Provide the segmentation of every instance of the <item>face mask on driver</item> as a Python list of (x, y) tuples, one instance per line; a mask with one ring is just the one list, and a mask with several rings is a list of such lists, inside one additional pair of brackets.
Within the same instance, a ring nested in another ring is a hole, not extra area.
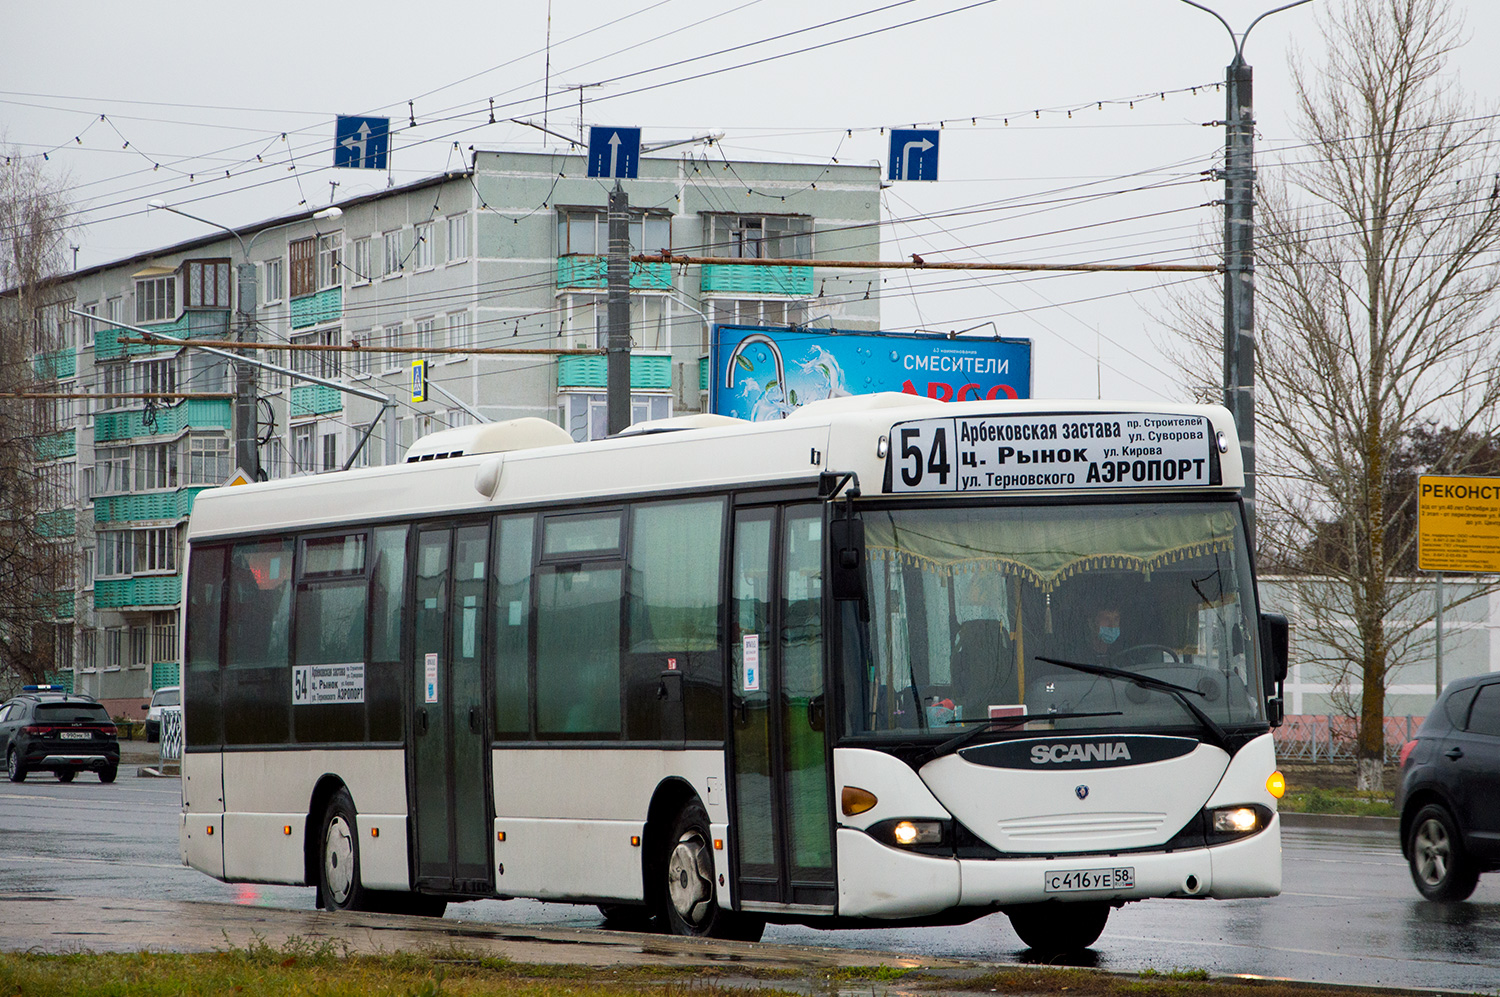
[(1099, 629), (1099, 637), (1102, 643), (1107, 644), (1113, 644), (1120, 637), (1120, 628), (1117, 626), (1110, 627), (1102, 626)]

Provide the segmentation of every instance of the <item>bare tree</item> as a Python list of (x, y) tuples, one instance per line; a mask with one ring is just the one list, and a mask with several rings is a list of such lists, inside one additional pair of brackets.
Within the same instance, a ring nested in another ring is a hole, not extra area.
[(73, 617), (71, 599), (74, 554), (72, 512), (66, 508), (72, 489), (61, 485), (73, 466), (53, 459), (66, 450), (53, 401), (16, 398), (17, 394), (34, 393), (57, 375), (46, 368), (45, 356), (64, 344), (52, 341), (66, 318), (64, 286), (57, 278), (66, 270), (62, 228), (68, 205), (63, 194), (65, 179), (47, 173), (38, 161), (14, 150), (0, 169), (0, 687), (39, 681), (58, 664), (58, 621)]
[[(1417, 606), (1412, 523), (1415, 489), (1394, 486), (1429, 468), (1443, 474), (1487, 464), (1500, 396), (1495, 307), (1500, 286), (1500, 198), (1494, 129), (1489, 119), (1471, 111), (1446, 68), (1448, 57), (1462, 42), (1462, 27), (1442, 0), (1345, 0), (1319, 16), (1328, 59), (1319, 67), (1294, 62), (1295, 120), (1302, 144), (1282, 152), (1282, 164), (1261, 170), (1257, 248), (1257, 389), (1262, 561), (1302, 574), (1299, 645), (1313, 645), (1358, 722), (1359, 787), (1379, 788), (1383, 765), (1385, 692), (1398, 668), (1421, 655), (1432, 608)], [(1201, 357), (1178, 365), (1201, 379), (1203, 347), (1217, 348), (1216, 311), (1181, 301), (1174, 324)]]

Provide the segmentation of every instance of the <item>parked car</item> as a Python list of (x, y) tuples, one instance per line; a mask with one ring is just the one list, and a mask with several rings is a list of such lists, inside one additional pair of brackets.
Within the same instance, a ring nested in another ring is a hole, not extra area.
[(90, 696), (71, 694), (53, 686), (26, 686), (21, 694), (0, 706), (0, 754), (4, 755), (8, 777), (11, 782), (22, 783), (31, 771), (53, 772), (61, 782), (71, 782), (80, 769), (97, 772), (101, 782), (110, 783), (116, 780), (120, 753), (117, 728), (105, 708)]
[(141, 708), (147, 712), (145, 723), (146, 742), (158, 742), (160, 734), (162, 708), (166, 706), (179, 706), (181, 702), (181, 687), (174, 685), (158, 688), (153, 694), (149, 703), (143, 704)]
[(1413, 739), (1401, 750), (1399, 783), (1396, 802), (1399, 811), (1402, 848), (1418, 890), (1431, 901), (1462, 901), (1474, 891), (1479, 874), (1500, 868), (1500, 673), (1455, 680), (1446, 687)]

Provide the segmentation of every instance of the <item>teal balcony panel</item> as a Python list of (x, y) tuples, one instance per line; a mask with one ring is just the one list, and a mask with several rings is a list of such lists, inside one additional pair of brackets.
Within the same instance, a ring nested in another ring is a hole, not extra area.
[(291, 416), (295, 418), (340, 411), (343, 407), (342, 391), (323, 385), (300, 385), (293, 387), (291, 395)]
[(700, 358), (698, 373), (699, 377), (698, 386), (698, 390), (702, 392), (707, 390), (709, 383), (709, 357)]
[(783, 294), (788, 295), (811, 295), (814, 290), (813, 268), (807, 267), (706, 264), (700, 268), (700, 293), (715, 293), (745, 295)]
[[(557, 286), (561, 289), (590, 288), (604, 289), (607, 285), (607, 258), (602, 256), (582, 255), (560, 256), (557, 261)], [(672, 290), (671, 265), (667, 263), (634, 263), (630, 264), (630, 288), (640, 290)]]
[(57, 591), (50, 594), (49, 604), (45, 608), (46, 614), (55, 620), (66, 620), (75, 618), (75, 594), (71, 591)]
[(96, 609), (120, 609), (154, 607), (174, 607), (179, 603), (181, 592), (181, 576), (148, 576), (106, 580), (96, 580), (94, 588), (94, 604)]
[[(196, 339), (228, 339), (231, 334), (231, 311), (223, 309), (197, 309), (185, 312), (174, 321), (163, 323), (141, 323), (140, 328), (175, 338)], [(137, 336), (129, 330), (106, 326), (102, 323), (95, 336), (95, 360), (119, 359), (124, 356), (134, 356), (168, 352), (179, 348), (171, 344), (151, 345), (119, 343), (119, 339)]]
[(52, 538), (72, 537), (76, 535), (76, 511), (70, 508), (64, 508), (55, 510), (39, 515), (37, 519), (38, 532), (41, 536)]
[(169, 662), (156, 662), (152, 664), (152, 689), (156, 690), (168, 686), (180, 684), (180, 663), (175, 661)]
[(316, 293), (291, 299), (291, 325), (293, 329), (301, 329), (321, 323), (340, 320), (342, 313), (342, 287), (332, 287)]
[(174, 491), (127, 494), (97, 497), (94, 501), (94, 517), (97, 524), (109, 523), (169, 520), (179, 520), (190, 516), (196, 495), (211, 485), (185, 487)]
[[(559, 358), (558, 377), (558, 388), (605, 388), (607, 384), (607, 362), (604, 356), (565, 356)], [(665, 390), (671, 388), (671, 362), (669, 356), (655, 355), (630, 357), (631, 390)]]
[(189, 399), (177, 405), (155, 409), (155, 424), (149, 427), (145, 425), (144, 410), (102, 413), (95, 417), (95, 442), (101, 443), (147, 436), (174, 435), (188, 428), (215, 428), (228, 429), (232, 427), (232, 402), (228, 399)]
[(36, 355), (33, 359), (33, 377), (41, 383), (74, 377), (76, 373), (76, 351), (70, 348)]
[(71, 671), (46, 672), (45, 676), (45, 682), (52, 685), (60, 686), (69, 694), (73, 694), (74, 690), (74, 673)]
[(36, 438), (31, 444), (34, 460), (45, 461), (75, 456), (77, 452), (76, 437), (76, 430), (69, 429)]

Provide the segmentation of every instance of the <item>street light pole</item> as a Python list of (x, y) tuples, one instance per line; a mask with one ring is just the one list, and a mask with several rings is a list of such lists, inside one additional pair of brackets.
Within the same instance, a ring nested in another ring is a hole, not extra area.
[(1256, 523), (1256, 478), (1254, 369), (1256, 338), (1254, 323), (1254, 121), (1252, 67), (1244, 60), (1243, 47), (1250, 31), (1265, 17), (1311, 1), (1297, 0), (1261, 13), (1238, 37), (1223, 16), (1194, 0), (1180, 1), (1215, 16), (1228, 32), (1235, 47), (1233, 60), (1226, 70), (1226, 132), (1225, 165), (1219, 176), (1224, 182), (1224, 257), (1223, 398), (1239, 432), (1244, 476), (1244, 498), (1250, 539), (1253, 547)]
[[(156, 208), (174, 213), (225, 231), (236, 239), (241, 249), (241, 260), (236, 267), (236, 327), (233, 337), (240, 342), (254, 342), (258, 340), (255, 317), (258, 299), (258, 284), (255, 265), (249, 253), (257, 239), (266, 232), (294, 223), (290, 222), (260, 230), (253, 235), (248, 244), (235, 229), (159, 201), (148, 202), (148, 208)], [(257, 434), (258, 398), (254, 366), (238, 357), (234, 362), (235, 377), (234, 396), (235, 457), (237, 467), (254, 480), (262, 480)], [(333, 206), (311, 214), (311, 220), (336, 219), (341, 217), (342, 209)]]

